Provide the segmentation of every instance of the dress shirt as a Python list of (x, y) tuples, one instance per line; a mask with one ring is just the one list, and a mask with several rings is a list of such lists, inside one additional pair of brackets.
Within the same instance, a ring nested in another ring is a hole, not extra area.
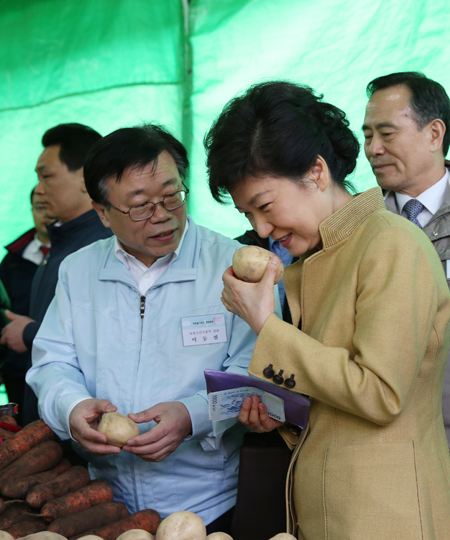
[(39, 249), (43, 246), (46, 247), (50, 247), (50, 244), (43, 244), (38, 238), (36, 233), (33, 240), (27, 245), (23, 252), (22, 257), (27, 260), (31, 261), (37, 265), (41, 264), (44, 258), (43, 252)]
[[(425, 208), (422, 211), (417, 218), (423, 229), (437, 212), (442, 205), (445, 193), (449, 183), (449, 171), (446, 169), (444, 176), (436, 183), (416, 197), (416, 199), (423, 204)], [(395, 196), (399, 212), (403, 217), (407, 217), (404, 207), (405, 205), (412, 197), (404, 194), (395, 193)]]
[(122, 263), (126, 265), (138, 286), (140, 292), (143, 297), (150, 288), (165, 271), (173, 261), (177, 259), (187, 231), (189, 226), (188, 220), (187, 222), (177, 249), (173, 252), (165, 256), (158, 259), (149, 267), (127, 252), (123, 249), (116, 236), (115, 241), (115, 255)]

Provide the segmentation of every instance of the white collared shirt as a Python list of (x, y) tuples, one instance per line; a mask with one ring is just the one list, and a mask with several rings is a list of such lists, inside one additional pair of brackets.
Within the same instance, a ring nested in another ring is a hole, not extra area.
[(36, 265), (40, 265), (44, 258), (44, 253), (40, 250), (41, 246), (50, 247), (50, 244), (43, 244), (38, 238), (36, 233), (33, 240), (27, 245), (22, 254), (22, 258), (30, 261), (36, 264)]
[[(428, 223), (437, 212), (442, 205), (447, 188), (449, 184), (449, 170), (446, 169), (444, 176), (436, 183), (415, 198), (424, 205), (424, 208), (417, 218), (422, 227), (428, 224)], [(405, 204), (413, 197), (404, 194), (395, 193), (395, 196), (400, 215), (407, 217), (404, 208)]]
[(115, 236), (115, 255), (122, 263), (126, 265), (133, 277), (139, 289), (141, 295), (144, 296), (149, 289), (167, 269), (171, 263), (177, 259), (179, 253), (189, 226), (187, 219), (185, 227), (177, 249), (173, 252), (163, 257), (159, 258), (149, 267), (127, 252), (123, 248)]

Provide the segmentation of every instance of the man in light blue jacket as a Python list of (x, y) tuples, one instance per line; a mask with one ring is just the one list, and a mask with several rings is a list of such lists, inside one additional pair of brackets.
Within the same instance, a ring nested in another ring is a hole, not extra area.
[[(209, 420), (204, 375), (204, 369), (225, 370), (246, 374), (256, 337), (246, 323), (226, 310), (221, 302), (222, 275), (240, 244), (219, 234), (195, 224), (187, 214), (185, 202), (188, 191), (182, 180), (186, 177), (188, 162), (185, 148), (160, 126), (149, 125), (140, 127), (121, 129), (100, 140), (91, 151), (84, 169), (86, 185), (94, 206), (105, 226), (111, 228), (115, 236), (95, 243), (67, 257), (61, 265), (56, 293), (33, 345), (33, 365), (26, 379), (38, 396), (40, 416), (63, 439), (73, 438), (89, 461), (90, 476), (107, 480), (113, 488), (116, 500), (124, 502), (132, 512), (151, 507), (164, 516), (179, 510), (195, 511), (209, 525), (208, 532), (227, 529), (236, 497), (238, 461), (243, 429), (235, 420), (213, 423)], [(106, 443), (106, 437), (96, 429), (103, 412), (116, 411), (130, 415), (140, 425), (140, 435), (132, 438), (122, 450)]]

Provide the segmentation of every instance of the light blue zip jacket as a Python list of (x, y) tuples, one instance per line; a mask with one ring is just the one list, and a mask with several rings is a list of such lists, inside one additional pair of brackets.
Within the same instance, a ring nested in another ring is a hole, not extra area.
[[(147, 508), (155, 508), (163, 517), (175, 511), (188, 510), (197, 513), (208, 524), (232, 507), (236, 499), (239, 450), (242, 441), (243, 427), (234, 419), (213, 424), (209, 419), (204, 374), (204, 369), (225, 370), (246, 374), (257, 336), (243, 320), (227, 311), (221, 302), (222, 275), (240, 244), (208, 229), (198, 226), (189, 218), (189, 226), (178, 257), (142, 298), (129, 270), (114, 254), (114, 237), (99, 241), (67, 257), (61, 265), (56, 293), (33, 344), (33, 367), (28, 371), (27, 380), (39, 398), (39, 412), (44, 421), (63, 439), (70, 438), (68, 416), (75, 403), (90, 397), (108, 399), (124, 414), (141, 411), (161, 402), (180, 401), (189, 409), (194, 433), (175, 452), (159, 463), (149, 463), (129, 453), (99, 457), (85, 452), (92, 478), (106, 479), (113, 488), (116, 500), (124, 502), (132, 513)], [(227, 342), (188, 346), (183, 346), (181, 318), (221, 314), (225, 319)], [(140, 425), (141, 434), (156, 424), (152, 422)]]

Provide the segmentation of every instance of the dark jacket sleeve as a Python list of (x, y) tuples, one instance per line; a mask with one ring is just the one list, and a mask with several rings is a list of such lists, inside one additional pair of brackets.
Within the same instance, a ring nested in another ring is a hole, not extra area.
[(5, 288), (2, 282), (0, 280), (0, 327), (3, 328), (9, 321), (6, 317), (4, 312), (11, 307), (9, 298)]
[(33, 341), (38, 331), (40, 326), (40, 322), (33, 321), (28, 324), (24, 329), (23, 334), (23, 340), (27, 348), (31, 350)]

